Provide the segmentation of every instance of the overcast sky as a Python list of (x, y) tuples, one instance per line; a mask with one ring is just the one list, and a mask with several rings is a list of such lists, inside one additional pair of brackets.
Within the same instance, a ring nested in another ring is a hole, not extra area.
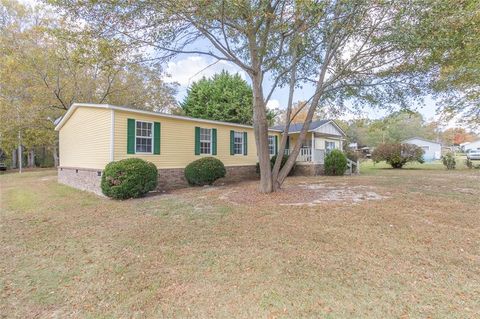
[[(185, 96), (187, 88), (193, 82), (198, 80), (204, 76), (209, 77), (224, 70), (233, 73), (237, 73), (249, 83), (251, 83), (246, 73), (234, 64), (224, 61), (220, 61), (214, 64), (215, 59), (209, 57), (196, 55), (181, 55), (166, 64), (165, 69), (169, 77), (165, 79), (169, 82), (176, 82), (180, 85), (176, 100), (182, 101)], [(276, 90), (269, 102), (269, 107), (278, 108), (276, 107), (285, 108), (288, 97), (288, 89), (282, 88)], [(415, 106), (420, 113), (424, 115), (425, 119), (430, 120), (436, 118), (435, 112), (436, 108), (435, 102), (427, 96), (425, 105), (421, 106), (419, 105)], [(302, 90), (298, 90), (293, 101), (305, 100), (309, 98), (314, 92), (312, 87), (306, 87)], [(364, 116), (371, 118), (378, 118), (386, 115), (386, 111), (375, 109), (366, 109)], [(349, 114), (344, 114), (344, 119), (350, 119), (359, 115)], [(267, 76), (266, 81), (265, 89), (269, 87), (270, 82)]]

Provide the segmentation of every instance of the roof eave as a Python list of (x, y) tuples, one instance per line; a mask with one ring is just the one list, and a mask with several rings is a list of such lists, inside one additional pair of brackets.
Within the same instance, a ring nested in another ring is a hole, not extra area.
[[(156, 116), (160, 117), (177, 119), (182, 120), (196, 122), (200, 122), (221, 125), (238, 127), (247, 128), (253, 128), (253, 126), (246, 125), (212, 120), (193, 118), (170, 114), (141, 110), (118, 106), (107, 104), (76, 103), (74, 103), (69, 109), (62, 119), (55, 128), (55, 131), (59, 131), (77, 108), (82, 107), (98, 108), (109, 109), (140, 114)], [(268, 129), (269, 131), (278, 132), (283, 132), (282, 130), (272, 129)]]

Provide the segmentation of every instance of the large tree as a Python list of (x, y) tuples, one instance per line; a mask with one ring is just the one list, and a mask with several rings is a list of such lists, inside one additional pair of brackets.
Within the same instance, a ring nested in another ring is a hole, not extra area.
[(124, 105), (142, 109), (166, 111), (175, 105), (175, 85), (165, 85), (162, 71), (158, 64), (141, 64), (143, 58), (119, 40), (92, 36), (87, 30), (72, 27), (49, 10), (39, 6), (32, 8), (10, 0), (0, 0), (0, 98), (0, 112), (2, 116), (2, 124), (0, 128), (0, 147), (8, 152), (19, 149), (20, 159), (24, 149), (28, 149), (31, 164), (34, 157), (33, 148), (40, 146), (50, 147), (56, 161), (57, 134), (53, 130), (54, 120), (64, 114), (73, 102), (109, 103)]
[[(401, 105), (411, 93), (417, 93), (420, 89), (405, 76), (403, 66), (408, 59), (412, 59), (416, 52), (405, 52), (396, 33), (405, 20), (412, 18), (404, 7), (409, 1), (336, 1), (332, 0), (312, 1), (215, 1), (195, 0), (127, 2), (123, 1), (93, 2), (70, 0), (53, 1), (66, 9), (71, 17), (86, 19), (90, 26), (111, 37), (129, 39), (134, 43), (142, 43), (157, 50), (159, 55), (168, 58), (178, 54), (198, 54), (233, 63), (246, 72), (251, 80), (253, 92), (253, 123), (261, 173), (260, 188), (261, 192), (270, 192), (280, 187), (295, 161), (315, 111), (320, 107), (330, 104), (344, 106), (347, 100), (354, 98), (360, 108), (365, 103), (379, 103), (384, 106)], [(277, 160), (272, 171), (268, 149), (268, 122), (266, 105), (275, 90), (280, 86), (287, 86), (289, 93), (285, 126), (288, 131), (295, 90), (303, 85), (310, 85), (314, 92), (308, 100), (308, 109), (303, 128), (286, 164), (280, 170), (280, 165), (287, 140), (286, 133), (282, 137)], [(211, 45), (205, 47), (197, 44), (206, 42)], [(270, 78), (269, 86), (265, 81), (266, 77)]]
[[(209, 119), (251, 125), (253, 124), (253, 106), (252, 102), (253, 96), (252, 90), (248, 83), (238, 74), (231, 74), (223, 70), (220, 74), (216, 74), (211, 78), (203, 78), (193, 83), (188, 89), (187, 94), (181, 106), (184, 114), (191, 117)], [(275, 114), (271, 111), (267, 114), (271, 122)]]
[(416, 14), (416, 19), (406, 21), (399, 29), (399, 35), (403, 35), (405, 44), (407, 42), (410, 50), (423, 52), (421, 59), (411, 60), (411, 67), (420, 74), (428, 74), (430, 92), (439, 102), (438, 112), (446, 120), (455, 120), (474, 129), (480, 128), (480, 78), (479, 74), (480, 66), (480, 2), (476, 0), (453, 1), (449, 0), (430, 0), (426, 1), (418, 1), (404, 9)]

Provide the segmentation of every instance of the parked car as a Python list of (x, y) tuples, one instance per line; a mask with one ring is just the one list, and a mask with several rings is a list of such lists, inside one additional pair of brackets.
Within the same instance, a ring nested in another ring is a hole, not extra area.
[(474, 149), (467, 151), (467, 159), (472, 160), (480, 160), (480, 150), (472, 150)]
[(0, 163), (0, 171), (6, 171), (7, 169), (7, 165), (4, 163)]

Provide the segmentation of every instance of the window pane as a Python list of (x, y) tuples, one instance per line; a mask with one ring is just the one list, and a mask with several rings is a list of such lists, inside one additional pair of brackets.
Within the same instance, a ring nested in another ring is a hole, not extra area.
[(152, 137), (152, 123), (143, 122), (137, 121), (136, 126), (136, 135), (140, 137)]
[(270, 136), (268, 137), (269, 147), (269, 154), (271, 155), (275, 155), (275, 140), (274, 136)]
[(200, 129), (200, 153), (203, 154), (211, 154), (211, 129), (201, 128)]
[(234, 132), (234, 149), (233, 147), (234, 154), (243, 154), (243, 132)]

